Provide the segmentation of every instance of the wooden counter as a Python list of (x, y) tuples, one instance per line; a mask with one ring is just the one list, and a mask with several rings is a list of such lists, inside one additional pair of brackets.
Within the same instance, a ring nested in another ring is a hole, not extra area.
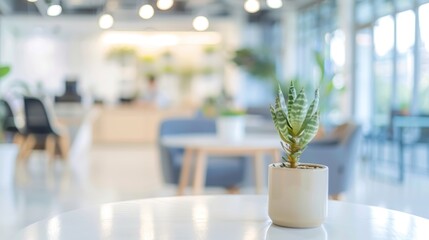
[(161, 109), (143, 105), (139, 105), (129, 104), (130, 105), (106, 106), (100, 106), (96, 120), (94, 121), (93, 132), (93, 139), (95, 143), (156, 143), (158, 138), (159, 125), (163, 119), (177, 117), (189, 117), (193, 115), (194, 109), (177, 108)]

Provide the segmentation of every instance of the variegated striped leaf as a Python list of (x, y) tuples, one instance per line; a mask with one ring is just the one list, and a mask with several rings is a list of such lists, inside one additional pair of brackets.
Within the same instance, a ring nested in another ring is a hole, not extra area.
[(287, 155), (290, 155), (291, 152), (290, 145), (284, 142), (281, 142), (282, 149), (286, 152)]
[(306, 148), (307, 147), (305, 147), (301, 148), (301, 149), (297, 151), (292, 154), (292, 157), (297, 159), (298, 160), (297, 163), (299, 160), (299, 159), (303, 152)]
[[(290, 109), (294, 102), (297, 96), (293, 81), (292, 80), (289, 88), (288, 98), (288, 102), (287, 107)], [(290, 117), (289, 114), (288, 116)]]
[(319, 103), (319, 92), (318, 88), (315, 92), (315, 96), (314, 99), (311, 104), (306, 114), (305, 120), (300, 129), (300, 130), (297, 135), (300, 136), (301, 136), (312, 116), (317, 112)]
[(319, 125), (319, 114), (318, 112), (311, 117), (309, 122), (308, 122), (303, 134), (300, 140), (300, 144), (301, 146), (305, 146), (314, 138), (317, 133)]
[(288, 110), (285, 104), (284, 96), (280, 88), (278, 94), (276, 98), (276, 102), (275, 109), (277, 113), (283, 115), (279, 117), (280, 119), (285, 118), (286, 120), (287, 127), (289, 127), (291, 131), (292, 128), (289, 120), (287, 116), (288, 116)]
[(280, 137), (283, 141), (287, 141), (285, 136), (283, 134), (281, 130), (280, 130), (281, 128), (279, 124), (278, 117), (277, 119), (277, 114), (275, 108), (272, 106), (270, 106), (270, 110), (271, 114), (274, 124), (274, 125), (277, 130)]
[(283, 156), (282, 157), (283, 162), (288, 162), (287, 157)]
[(279, 100), (279, 106), (286, 114), (287, 116), (288, 111), (285, 100), (283, 92), (282, 92), (280, 84), (278, 86), (278, 96), (277, 96)]
[(307, 106), (307, 101), (304, 90), (301, 90), (297, 97), (292, 106), (292, 108), (289, 107), (289, 115), (290, 123), (292, 127), (293, 132), (296, 136), (298, 134), (305, 119)]
[(285, 113), (282, 109), (277, 109), (276, 112), (276, 118), (279, 126), (278, 130), (285, 136), (289, 135), (290, 130), (291, 128), (289, 122)]

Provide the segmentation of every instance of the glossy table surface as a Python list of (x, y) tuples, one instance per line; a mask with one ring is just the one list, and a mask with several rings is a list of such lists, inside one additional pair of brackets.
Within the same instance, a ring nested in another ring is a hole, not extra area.
[(105, 204), (98, 207), (84, 209), (68, 212), (50, 219), (33, 224), (24, 229), (18, 234), (16, 239), (36, 240), (43, 239), (77, 239), (82, 240), (107, 239), (120, 240), (143, 239), (235, 239), (280, 239), (284, 240), (317, 239), (343, 240), (400, 239), (427, 240), (429, 236), (429, 220), (404, 213), (380, 208), (333, 201), (329, 201), (328, 218), (321, 227), (309, 229), (293, 229), (280, 227), (272, 225), (267, 213), (267, 197), (260, 195), (240, 195), (230, 196), (223, 195), (219, 196), (207, 196), (156, 198), (134, 201)]

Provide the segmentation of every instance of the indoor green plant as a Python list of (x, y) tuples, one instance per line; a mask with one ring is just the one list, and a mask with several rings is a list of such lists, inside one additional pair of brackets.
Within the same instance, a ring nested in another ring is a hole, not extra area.
[(238, 141), (242, 140), (245, 134), (245, 111), (235, 108), (225, 107), (219, 111), (216, 121), (217, 132), (219, 137), (227, 141)]
[(256, 79), (261, 80), (267, 83), (275, 93), (275, 87), (278, 82), (278, 78), (276, 72), (276, 66), (274, 61), (268, 51), (262, 49), (246, 48), (248, 47), (238, 49), (234, 52), (234, 56), (231, 60), (240, 68)]
[(299, 163), (300, 157), (307, 146), (317, 133), (319, 124), (319, 114), (318, 110), (319, 98), (319, 92), (316, 90), (314, 99), (308, 108), (307, 103), (307, 99), (303, 88), (297, 95), (293, 82), (291, 82), (287, 100), (287, 104), (280, 87), (276, 100), (275, 105), (270, 107), (272, 118), (275, 126), (281, 139), (281, 143), (286, 155), (281, 163), (274, 163), (269, 166), (269, 215), (275, 225), (290, 227), (313, 227), (320, 226), (326, 217), (328, 193), (328, 168), (322, 165)]

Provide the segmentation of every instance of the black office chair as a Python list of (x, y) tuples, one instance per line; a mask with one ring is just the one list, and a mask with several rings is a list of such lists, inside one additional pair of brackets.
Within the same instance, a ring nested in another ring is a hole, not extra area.
[(65, 131), (61, 131), (56, 127), (52, 121), (53, 116), (50, 115), (44, 103), (40, 99), (32, 97), (24, 97), (25, 123), (25, 129), (26, 139), (23, 147), (24, 149), (20, 159), (27, 159), (30, 155), (33, 149), (45, 149), (49, 155), (49, 160), (53, 160), (56, 154), (59, 154), (64, 161), (68, 158), (69, 144), (68, 135)]
[(4, 119), (3, 123), (2, 128), (4, 132), (5, 141), (8, 142), (12, 142), (19, 145), (23, 143), (24, 139), (24, 136), (21, 131), (16, 124), (14, 114), (9, 104), (6, 100), (2, 99), (0, 99), (0, 105), (4, 114)]

